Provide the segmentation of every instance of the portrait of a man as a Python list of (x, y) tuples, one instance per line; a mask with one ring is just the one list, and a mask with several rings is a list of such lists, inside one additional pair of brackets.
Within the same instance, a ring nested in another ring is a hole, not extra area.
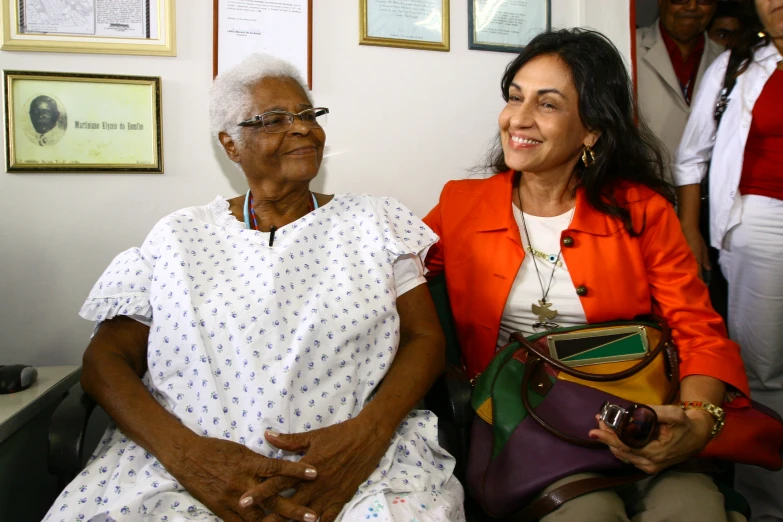
[(52, 96), (42, 94), (34, 97), (29, 104), (29, 115), (31, 127), (26, 133), (28, 137), (40, 146), (50, 146), (56, 144), (63, 136), (67, 127), (67, 115), (64, 105)]

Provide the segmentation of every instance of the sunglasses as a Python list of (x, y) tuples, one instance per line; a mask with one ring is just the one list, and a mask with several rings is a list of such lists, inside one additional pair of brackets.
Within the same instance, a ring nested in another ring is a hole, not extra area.
[(635, 404), (627, 409), (607, 402), (602, 405), (599, 416), (606, 425), (615, 431), (620, 441), (632, 448), (640, 448), (644, 446), (656, 435), (658, 419), (654, 410), (648, 406)]

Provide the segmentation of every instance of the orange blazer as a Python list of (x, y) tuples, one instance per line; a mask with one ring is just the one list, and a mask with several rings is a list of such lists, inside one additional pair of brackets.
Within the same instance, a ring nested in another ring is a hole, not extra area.
[[(619, 220), (598, 212), (588, 202), (583, 189), (577, 189), (575, 213), (570, 227), (561, 234), (562, 252), (589, 324), (629, 318), (654, 313), (667, 320), (681, 359), (680, 372), (682, 377), (693, 374), (712, 375), (748, 395), (748, 385), (738, 344), (728, 339), (722, 319), (711, 307), (707, 289), (698, 276), (697, 263), (681, 231), (678, 219), (671, 204), (649, 188), (634, 184), (626, 184), (616, 191), (617, 201), (626, 204), (630, 211), (635, 231), (644, 230), (638, 237), (631, 237)], [(484, 370), (495, 354), (501, 317), (511, 288), (525, 255), (511, 205), (515, 172), (509, 171), (489, 178), (451, 181), (444, 186), (438, 205), (423, 219), (441, 238), (429, 251), (426, 260), (427, 269), (434, 275), (444, 272), (466, 369), (471, 378)]]

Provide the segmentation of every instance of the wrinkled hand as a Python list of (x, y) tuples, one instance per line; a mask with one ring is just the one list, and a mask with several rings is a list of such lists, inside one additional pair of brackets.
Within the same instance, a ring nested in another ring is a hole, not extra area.
[(633, 449), (621, 442), (614, 431), (599, 420), (599, 429), (589, 431), (590, 436), (606, 444), (617, 458), (633, 465), (649, 474), (657, 473), (698, 453), (706, 446), (712, 429), (711, 416), (705, 412), (694, 410), (685, 411), (674, 405), (651, 406), (658, 416), (658, 437), (640, 449)]
[[(188, 492), (200, 501), (216, 515), (227, 522), (254, 522), (262, 520), (265, 515), (261, 507), (245, 508), (240, 505), (240, 498), (243, 493), (263, 479), (273, 477), (290, 477), (299, 481), (312, 481), (317, 473), (313, 464), (298, 463), (264, 457), (237, 443), (225, 440), (203, 437), (196, 437), (185, 451), (185, 456), (166, 468), (185, 487)], [(306, 522), (313, 522), (316, 518), (312, 511), (281, 497), (274, 497), (264, 503), (263, 507), (283, 514), (286, 518)]]
[[(318, 477), (314, 481), (305, 483), (299, 480), (278, 477), (267, 481), (247, 491), (242, 498), (251, 497), (255, 506), (264, 505), (267, 500), (294, 486), (297, 492), (289, 499), (292, 503), (308, 507), (320, 517), (320, 522), (331, 522), (338, 516), (343, 507), (355, 494), (358, 488), (372, 473), (387, 450), (391, 439), (389, 433), (383, 433), (373, 425), (358, 417), (339, 424), (310, 432), (290, 434), (275, 434), (267, 431), (266, 438), (275, 447), (289, 451), (306, 453), (301, 462), (318, 468)], [(269, 515), (263, 522), (284, 522), (287, 515), (278, 509), (275, 514)], [(314, 518), (305, 522), (316, 522)]]
[(698, 229), (688, 228), (690, 229), (682, 229), (687, 242), (693, 252), (698, 264), (700, 277), (705, 280), (705, 271), (710, 271), (712, 268), (709, 261), (708, 248), (703, 237)]

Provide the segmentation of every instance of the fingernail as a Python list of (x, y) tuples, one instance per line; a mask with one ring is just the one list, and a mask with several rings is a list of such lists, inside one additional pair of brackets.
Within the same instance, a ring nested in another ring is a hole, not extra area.
[(316, 522), (316, 520), (317, 518), (315, 514), (311, 513), (305, 513), (303, 517), (305, 522)]
[(244, 508), (246, 508), (253, 504), (253, 500), (252, 497), (248, 496), (248, 497), (241, 498), (239, 504)]
[(279, 432), (273, 429), (270, 429), (266, 431), (266, 433), (267, 435), (275, 438), (279, 436), (280, 434)]
[(307, 478), (316, 478), (317, 476), (317, 470), (314, 468), (307, 468), (304, 473)]
[(591, 439), (598, 439), (597, 435), (590, 433), (589, 435)]

